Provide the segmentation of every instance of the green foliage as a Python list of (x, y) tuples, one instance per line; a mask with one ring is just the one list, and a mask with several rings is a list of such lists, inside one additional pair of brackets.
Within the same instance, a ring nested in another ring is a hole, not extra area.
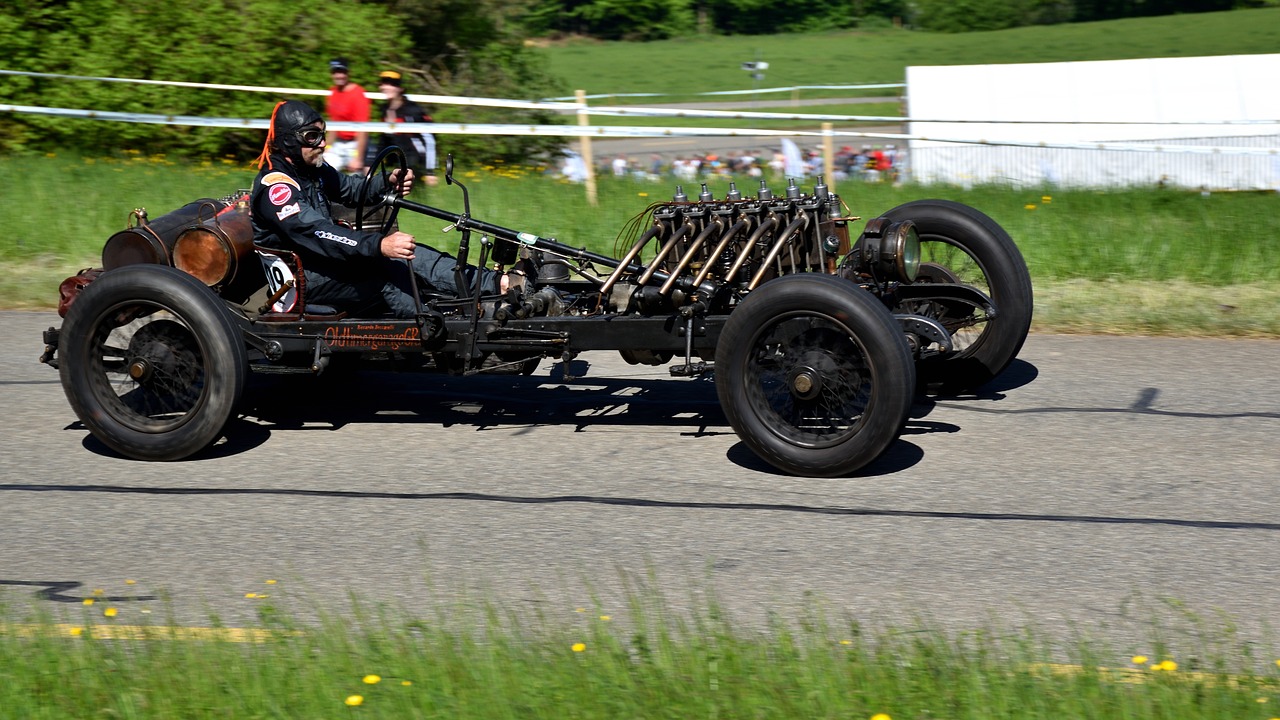
[[(471, 94), (496, 95), (512, 90), (537, 93), (550, 86), (536, 58), (530, 56), (486, 4), (456, 0), (418, 0), (393, 4), (335, 0), (320, 5), (269, 0), (82, 0), (76, 3), (37, 0), (0, 8), (0, 33), (9, 43), (8, 69), (76, 75), (320, 89), (329, 87), (327, 60), (342, 55), (351, 61), (354, 81), (373, 90), (378, 69), (390, 66), (420, 70), (421, 77), (433, 79), (432, 91), (447, 94), (459, 86)], [(17, 114), (0, 117), (0, 152), (51, 147), (99, 154), (132, 151), (200, 156), (253, 157), (261, 147), (263, 132), (92, 121)], [(267, 118), (280, 97), (274, 94), (104, 82), (5, 77), (0, 80), (0, 102), (51, 107), (208, 117)], [(322, 108), (324, 96), (299, 97)], [(507, 112), (508, 121), (521, 114)]]
[[(390, 6), (401, 19), (412, 50), (411, 59), (397, 67), (410, 77), (405, 89), (410, 93), (425, 91), (431, 94), (525, 99), (532, 100), (566, 93), (549, 73), (546, 57), (523, 46), (523, 26), (516, 21), (526, 12), (521, 4), (487, 0), (399, 0)], [(564, 145), (558, 138), (531, 138), (515, 136), (442, 135), (437, 137), (439, 155), (451, 152), (478, 161), (522, 161)], [(555, 124), (561, 120), (552, 114), (538, 111), (444, 105), (430, 110), (438, 122), (486, 123)]]
[[(321, 15), (313, 7), (266, 0), (135, 0), (125, 5), (111, 0), (83, 0), (77, 4), (51, 3), (45, 7), (19, 5), (0, 11), (0, 17), (40, 38), (12, 60), (12, 69), (76, 75), (309, 88), (328, 87), (326, 59), (332, 54), (346, 54), (362, 67), (374, 67), (373, 51), (404, 58), (408, 50), (392, 18), (390, 35), (383, 30), (389, 20), (375, 8), (348, 1), (327, 3)], [(0, 97), (9, 102), (63, 108), (218, 117), (266, 118), (279, 97), (271, 94), (90, 81), (32, 79), (0, 86)], [(261, 148), (263, 133), (257, 132), (19, 116), (13, 120), (28, 129), (20, 137), (0, 136), (1, 149), (16, 150), (19, 142), (98, 152), (127, 151), (251, 155)]]
[(676, 37), (693, 33), (697, 28), (692, 0), (534, 0), (523, 18), (524, 27), (533, 35), (571, 34), (586, 35), (605, 40), (633, 40), (644, 41)]
[(754, 35), (836, 29), (852, 27), (856, 24), (856, 18), (849, 4), (825, 2), (821, 0), (791, 0), (781, 7), (773, 0), (704, 0), (703, 4), (716, 31), (728, 35), (748, 34)]
[(916, 0), (913, 21), (916, 27), (926, 30), (949, 32), (960, 32), (998, 30), (1026, 25), (1033, 5), (1041, 5), (1037, 0)]

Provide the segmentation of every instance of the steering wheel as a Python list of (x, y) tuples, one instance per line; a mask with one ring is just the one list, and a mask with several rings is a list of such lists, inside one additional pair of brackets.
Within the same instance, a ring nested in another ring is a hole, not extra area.
[[(356, 230), (364, 230), (367, 221), (374, 221), (379, 211), (389, 208), (378, 226), (379, 234), (386, 237), (394, 226), (399, 208), (393, 202), (398, 194), (390, 179), (390, 175), (399, 168), (401, 178), (407, 173), (407, 163), (405, 154), (399, 146), (391, 145), (380, 152), (367, 171), (365, 184), (356, 205)], [(380, 184), (382, 191), (380, 195), (375, 191)], [(375, 182), (375, 178), (381, 178), (381, 183)]]

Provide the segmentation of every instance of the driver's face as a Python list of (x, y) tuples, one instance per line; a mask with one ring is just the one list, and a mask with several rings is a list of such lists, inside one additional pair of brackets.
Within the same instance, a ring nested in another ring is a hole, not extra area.
[[(313, 147), (301, 147), (301, 155), (302, 159), (305, 164), (318, 168), (323, 165), (323, 156), (326, 148), (326, 144), (322, 136), (319, 146)], [(317, 127), (323, 132), (325, 129), (324, 123), (320, 123)]]

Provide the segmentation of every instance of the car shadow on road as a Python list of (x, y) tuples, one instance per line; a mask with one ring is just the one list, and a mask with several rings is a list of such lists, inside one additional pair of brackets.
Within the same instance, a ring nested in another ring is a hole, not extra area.
[[(267, 443), (274, 432), (335, 431), (352, 424), (438, 425), (442, 427), (471, 426), (478, 432), (549, 426), (573, 426), (578, 433), (597, 427), (665, 427), (678, 437), (701, 437), (734, 434), (721, 408), (712, 376), (691, 379), (667, 378), (665, 372), (643, 367), (635, 377), (592, 376), (589, 362), (578, 358), (569, 367), (574, 380), (564, 381), (560, 362), (531, 376), (482, 374), (466, 377), (433, 373), (374, 371), (355, 373), (332, 372), (321, 376), (252, 376), (244, 394), (238, 416), (227, 423), (222, 440), (187, 460), (208, 460), (245, 453)], [(924, 459), (924, 449), (902, 438), (877, 459), (854, 474), (857, 478), (886, 475), (910, 468)], [(922, 420), (932, 406), (930, 398), (918, 395), (903, 437), (961, 432), (959, 425)], [(744, 469), (773, 474), (781, 474), (739, 441), (726, 452), (726, 459)], [(1006, 384), (994, 385), (982, 399), (997, 399), (1004, 388), (1021, 386), (1035, 377), (1034, 367), (1023, 362)], [(90, 435), (83, 442), (88, 451), (107, 456), (121, 457)]]

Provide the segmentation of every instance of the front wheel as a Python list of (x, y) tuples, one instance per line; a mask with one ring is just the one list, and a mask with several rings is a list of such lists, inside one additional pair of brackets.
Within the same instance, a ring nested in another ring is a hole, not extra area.
[(907, 418), (915, 388), (915, 366), (900, 328), (877, 298), (844, 279), (820, 274), (795, 274), (772, 280), (753, 292), (730, 314), (717, 344), (715, 365), (717, 394), (733, 429), (755, 453), (778, 469), (797, 475), (827, 477), (848, 475), (876, 459), (898, 437)]
[(162, 265), (138, 264), (103, 273), (82, 292), (68, 314), (60, 337), (59, 364), (61, 380), (72, 409), (93, 435), (114, 450), (134, 459), (157, 461), (179, 460), (200, 451), (219, 437), (243, 390), (248, 366), (243, 337), (220, 299), (198, 280), (178, 270)]
[(1009, 234), (987, 215), (967, 205), (946, 200), (920, 200), (903, 204), (883, 214), (892, 220), (913, 220), (921, 242), (921, 270), (918, 282), (962, 283), (976, 287), (992, 299), (996, 312), (992, 318), (972, 307), (955, 302), (915, 301), (894, 310), (924, 315), (937, 319), (952, 335), (953, 353), (923, 360), (918, 368), (921, 380), (928, 388), (948, 393), (965, 392), (981, 386), (1001, 373), (1019, 352), (1029, 331), (1033, 309), (1032, 285), (1026, 264)]

